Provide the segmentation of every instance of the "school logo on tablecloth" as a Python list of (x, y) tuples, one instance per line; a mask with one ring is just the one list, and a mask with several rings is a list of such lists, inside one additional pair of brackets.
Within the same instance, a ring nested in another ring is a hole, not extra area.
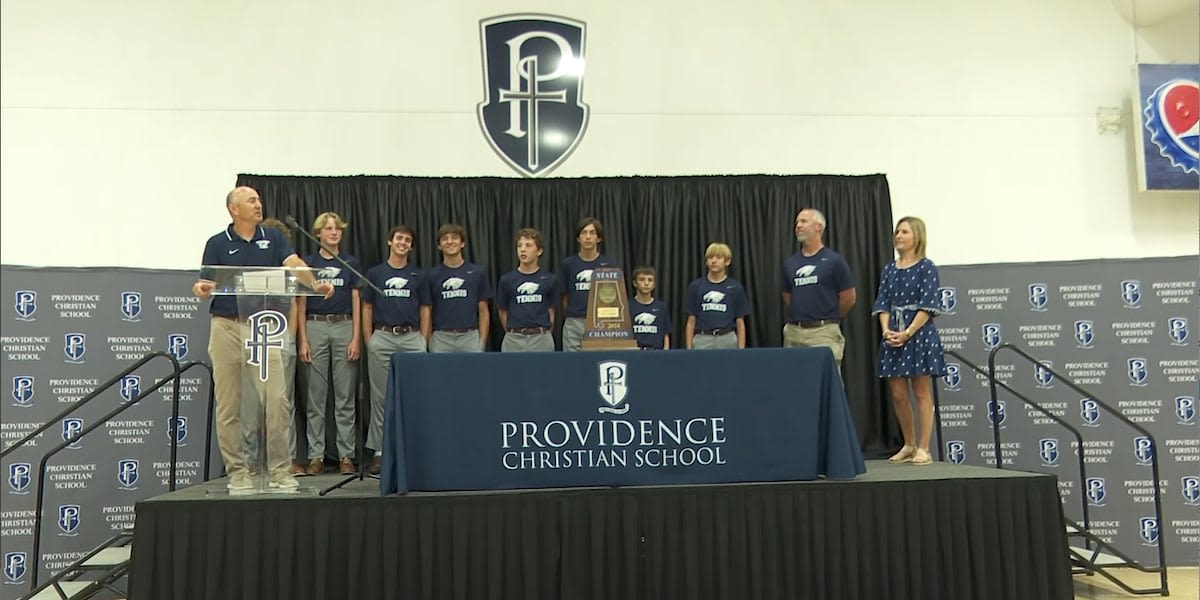
[(607, 405), (599, 407), (598, 412), (616, 414), (625, 414), (630, 409), (628, 404), (621, 405), (628, 394), (627, 379), (627, 364), (622, 361), (603, 361), (598, 364), (599, 380), (598, 392)]

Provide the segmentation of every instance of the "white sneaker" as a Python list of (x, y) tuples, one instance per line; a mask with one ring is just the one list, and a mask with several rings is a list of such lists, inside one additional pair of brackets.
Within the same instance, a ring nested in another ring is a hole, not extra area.
[(299, 488), (299, 484), (296, 478), (287, 472), (279, 472), (271, 476), (269, 484), (269, 488), (277, 488), (287, 490), (294, 490)]
[(227, 489), (231, 491), (246, 491), (253, 488), (252, 480), (249, 474), (245, 471), (239, 471), (230, 475), (227, 485)]

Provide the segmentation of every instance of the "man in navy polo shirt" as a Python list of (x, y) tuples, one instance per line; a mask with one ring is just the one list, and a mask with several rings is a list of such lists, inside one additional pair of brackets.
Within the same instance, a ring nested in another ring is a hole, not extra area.
[(363, 288), (363, 336), (366, 341), (368, 373), (371, 396), (371, 417), (366, 447), (375, 451), (368, 471), (377, 476), (381, 469), (383, 421), (391, 355), (396, 352), (425, 352), (432, 329), (431, 302), (425, 274), (409, 262), (414, 236), (413, 230), (404, 224), (392, 228), (388, 238), (389, 255), (386, 261), (370, 269), (366, 274), (367, 280), (384, 293), (381, 297), (370, 285)]
[(485, 268), (465, 261), (463, 254), (467, 239), (464, 228), (457, 224), (445, 224), (438, 229), (439, 247), (443, 256), (442, 262), (428, 271), (428, 282), (432, 306), (432, 333), (429, 344), (429, 352), (479, 352), (484, 350), (490, 326), (490, 313), (488, 303), (492, 296), (492, 288)]
[[(242, 370), (245, 363), (244, 341), (249, 333), (248, 326), (239, 319), (238, 297), (230, 295), (214, 295), (218, 272), (202, 268), (199, 279), (193, 284), (193, 293), (200, 298), (212, 298), (209, 309), (212, 316), (208, 352), (213, 365), (213, 381), (216, 404), (217, 435), (222, 458), (230, 478), (228, 488), (234, 492), (250, 490), (253, 486), (242, 445), (243, 439), (240, 417), (242, 397)], [(263, 219), (261, 200), (257, 191), (249, 187), (237, 187), (226, 196), (226, 206), (233, 223), (207, 241), (202, 260), (203, 266), (307, 267), (280, 231), (260, 226)], [(289, 457), (287, 440), (289, 412), (284, 377), (280, 376), (255, 384), (266, 408), (267, 452), (270, 486), (284, 489), (295, 489), (299, 484), (288, 471)], [(328, 283), (319, 283), (308, 269), (294, 272), (301, 283), (329, 297), (334, 289)], [(268, 351), (268, 368), (282, 375), (283, 365), (280, 351)]]
[[(315, 270), (318, 280), (333, 285), (334, 293), (330, 299), (301, 297), (298, 337), (298, 357), (308, 365), (307, 422), (308, 461), (307, 474), (318, 475), (325, 472), (326, 412), (328, 392), (332, 386), (335, 436), (341, 474), (356, 473), (352, 457), (355, 453), (356, 437), (354, 429), (356, 408), (354, 395), (361, 339), (360, 314), (360, 282), (354, 274), (363, 270), (354, 256), (340, 256), (340, 243), (348, 225), (336, 212), (324, 212), (314, 220), (312, 230), (322, 247), (304, 260)], [(338, 258), (344, 260), (353, 270), (346, 269)]]
[(518, 231), (516, 241), (518, 264), (516, 269), (503, 275), (499, 280), (496, 298), (500, 322), (505, 331), (501, 352), (554, 352), (554, 341), (551, 333), (554, 320), (554, 308), (557, 298), (557, 285), (554, 275), (541, 269), (538, 262), (544, 251), (543, 235), (535, 228), (525, 228)]
[(563, 295), (562, 307), (565, 318), (562, 333), (563, 351), (579, 351), (584, 331), (591, 275), (595, 268), (603, 266), (616, 266), (612, 260), (599, 252), (599, 245), (603, 240), (603, 226), (597, 218), (587, 217), (580, 221), (576, 229), (578, 252), (565, 258), (559, 272), (559, 289)]
[(845, 341), (839, 325), (841, 320), (856, 302), (855, 282), (847, 263), (840, 255), (823, 244), (822, 237), (826, 224), (825, 216), (817, 209), (807, 208), (798, 212), (795, 222), (796, 240), (801, 243), (801, 250), (783, 262), (781, 286), (787, 321), (783, 333), (784, 347), (830, 347), (840, 371)]

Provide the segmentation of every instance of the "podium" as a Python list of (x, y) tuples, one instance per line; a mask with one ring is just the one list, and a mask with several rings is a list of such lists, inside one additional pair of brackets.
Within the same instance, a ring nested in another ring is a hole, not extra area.
[[(210, 349), (214, 354), (224, 350), (240, 353), (239, 369), (232, 373), (221, 372), (227, 377), (235, 377), (237, 393), (240, 399), (236, 406), (224, 406), (218, 401), (217, 432), (226, 469), (232, 475), (230, 462), (244, 466), (249, 471), (251, 486), (247, 489), (229, 489), (229, 495), (274, 494), (316, 494), (316, 487), (292, 487), (277, 484), (272, 478), (287, 473), (294, 455), (294, 408), (292, 394), (294, 369), (289, 373), (285, 366), (286, 358), (290, 358), (294, 367), (296, 314), (295, 298), (299, 296), (324, 296), (301, 282), (298, 273), (314, 271), (307, 267), (254, 267), (214, 265), (201, 267), (201, 278), (216, 282), (212, 293), (214, 297), (230, 297), (236, 303), (237, 319), (226, 319), (238, 330), (239, 344), (235, 350), (223, 342), (219, 348), (210, 341)], [(210, 356), (216, 373), (219, 361), (223, 366), (231, 363), (229, 356)]]

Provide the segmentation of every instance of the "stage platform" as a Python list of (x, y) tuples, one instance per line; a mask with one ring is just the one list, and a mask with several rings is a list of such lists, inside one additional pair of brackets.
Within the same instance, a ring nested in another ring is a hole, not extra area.
[[(356, 481), (326, 496), (222, 496), (224, 478), (137, 503), (130, 597), (136, 599), (475, 599), (849, 599), (1071, 599), (1073, 591), (1055, 478), (1047, 475), (943, 464), (916, 466), (867, 461), (868, 473), (851, 481), (419, 493), (381, 497), (377, 480)], [(321, 487), (340, 481), (340, 476), (302, 477), (302, 485)]]

